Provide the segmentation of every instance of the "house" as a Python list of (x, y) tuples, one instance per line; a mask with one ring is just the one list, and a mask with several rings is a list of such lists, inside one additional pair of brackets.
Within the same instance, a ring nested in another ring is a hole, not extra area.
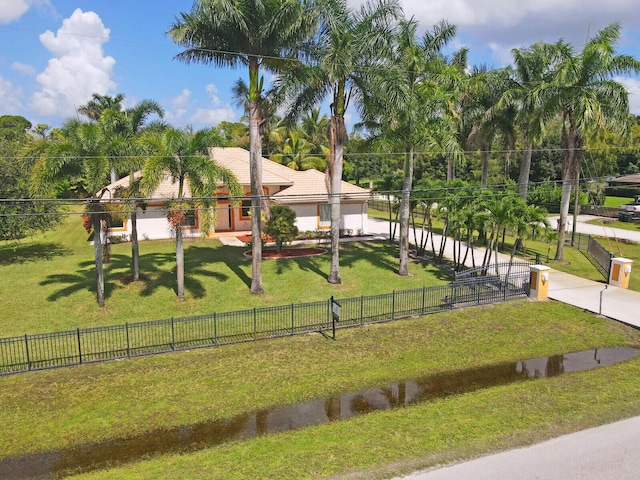
[[(325, 178), (325, 174), (316, 170), (296, 171), (263, 157), (262, 181), (265, 194), (271, 203), (278, 202), (290, 206), (297, 214), (296, 224), (300, 232), (330, 230), (330, 209)], [(137, 221), (138, 235), (140, 239), (162, 239), (171, 238), (172, 233), (170, 225), (166, 217), (166, 200), (177, 196), (177, 184), (168, 174), (151, 195), (152, 200), (142, 209), (137, 209)], [(340, 229), (356, 234), (366, 234), (367, 218), (367, 203), (370, 196), (369, 191), (343, 181), (341, 196), (341, 218)], [(220, 187), (218, 193), (218, 208), (216, 226), (208, 235), (223, 232), (245, 232), (251, 230), (250, 198), (242, 199), (240, 206), (233, 206), (227, 197), (224, 188)], [(247, 198), (250, 194), (250, 151), (235, 147), (214, 147), (209, 150), (211, 158), (234, 174), (244, 188)], [(193, 212), (187, 219), (188, 225), (183, 228), (183, 235), (188, 238), (201, 235), (199, 229), (198, 212)], [(109, 229), (109, 236), (123, 235), (127, 239), (131, 233), (131, 227), (129, 219), (119, 224), (112, 223)], [(130, 181), (128, 176), (107, 186), (105, 190), (113, 196), (118, 187), (126, 188)], [(185, 193), (186, 198), (191, 195), (187, 186)], [(138, 178), (142, 172), (136, 172), (133, 178)], [(102, 198), (110, 198), (108, 194)]]

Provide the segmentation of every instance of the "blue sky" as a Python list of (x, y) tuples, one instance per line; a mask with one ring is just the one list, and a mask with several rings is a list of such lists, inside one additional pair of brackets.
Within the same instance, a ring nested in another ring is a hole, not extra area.
[[(234, 80), (247, 77), (246, 69), (230, 70), (198, 65), (184, 65), (172, 59), (179, 50), (164, 34), (176, 15), (191, 8), (192, 1), (54, 0), (0, 0), (0, 114), (22, 115), (32, 122), (59, 126), (67, 118), (75, 115), (75, 109), (89, 100), (92, 93), (108, 94), (125, 93), (128, 107), (145, 98), (156, 100), (166, 109), (168, 122), (176, 126), (191, 125), (195, 128), (212, 126), (223, 120), (238, 121), (243, 113), (234, 106), (230, 93)], [(539, 40), (553, 42), (562, 38), (579, 47), (589, 35), (613, 21), (622, 21), (623, 35), (618, 51), (640, 57), (640, 17), (637, 13), (637, 0), (474, 0), (400, 0), (406, 15), (415, 17), (424, 30), (445, 17), (459, 28), (453, 47), (469, 47), (471, 64), (485, 64), (491, 67), (501, 67), (511, 62), (510, 49), (516, 47), (525, 47)], [(640, 82), (637, 78), (623, 79), (631, 93), (632, 112), (640, 114)], [(350, 5), (358, 6), (362, 0), (349, 0)]]

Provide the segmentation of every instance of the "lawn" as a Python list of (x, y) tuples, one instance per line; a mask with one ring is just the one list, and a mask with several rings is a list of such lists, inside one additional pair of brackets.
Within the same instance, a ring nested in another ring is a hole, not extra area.
[[(0, 440), (0, 457), (68, 448), (101, 441), (135, 437), (167, 429), (232, 418), (238, 415), (430, 375), (575, 351), (621, 345), (640, 346), (638, 332), (560, 303), (521, 301), (338, 331), (336, 342), (317, 334), (0, 377), (0, 415), (4, 421)], [(165, 454), (106, 471), (83, 474), (81, 478), (316, 478), (357, 473), (356, 478), (380, 478), (445, 461), (520, 445), (640, 413), (640, 385), (627, 381), (640, 373), (639, 359), (621, 365), (559, 377), (501, 386), (392, 411), (372, 413), (351, 419), (189, 453)], [(101, 310), (95, 305), (92, 252), (77, 217), (71, 216), (54, 232), (18, 244), (0, 244), (0, 299), (12, 315), (0, 321), (8, 335), (190, 314), (328, 298), (332, 294), (345, 297), (449, 282), (449, 277), (428, 264), (412, 263), (412, 276), (407, 279), (396, 276), (396, 248), (383, 241), (345, 244), (341, 251), (343, 286), (327, 285), (328, 256), (262, 263), (267, 294), (258, 298), (248, 293), (249, 260), (242, 256), (243, 248), (224, 247), (214, 240), (195, 240), (187, 244), (188, 300), (177, 303), (173, 289), (173, 242), (142, 242), (143, 282), (135, 286), (128, 281), (129, 244), (113, 246), (113, 261), (107, 269), (107, 306)], [(567, 267), (593, 269), (578, 250), (567, 248)], [(527, 242), (529, 256), (547, 245)]]
[(633, 201), (633, 198), (627, 197), (621, 197), (607, 196), (605, 199), (604, 207), (616, 208), (623, 204), (630, 203)]
[(8, 314), (0, 318), (0, 337), (167, 318), (328, 299), (332, 295), (340, 298), (387, 293), (394, 289), (407, 289), (448, 283), (450, 278), (432, 265), (417, 263), (410, 264), (410, 277), (402, 278), (397, 275), (397, 248), (385, 242), (346, 243), (341, 245), (341, 286), (330, 285), (327, 280), (330, 262), (330, 253), (315, 257), (263, 261), (263, 280), (266, 293), (260, 296), (250, 295), (251, 260), (243, 255), (249, 248), (224, 246), (218, 240), (200, 239), (185, 242), (186, 302), (177, 302), (175, 292), (175, 249), (173, 241), (144, 241), (140, 243), (141, 282), (132, 283), (130, 272), (130, 244), (112, 245), (111, 263), (106, 266), (106, 307), (99, 309), (95, 298), (95, 271), (92, 246), (88, 242), (79, 215), (70, 215), (57, 230), (17, 243), (0, 243), (0, 301)]
[[(525, 239), (526, 252), (518, 251), (517, 256), (533, 262), (539, 253), (542, 263), (555, 269), (596, 281), (606, 281), (600, 272), (591, 262), (587, 254), (576, 247), (572, 247), (567, 243), (564, 250), (564, 261), (553, 261), (556, 250), (556, 241), (548, 243), (538, 240)], [(616, 254), (634, 261), (634, 273), (632, 273), (629, 288), (636, 291), (640, 291), (640, 244), (626, 241), (596, 237), (605, 247)], [(504, 248), (500, 248), (501, 253), (510, 254), (512, 249), (515, 238), (507, 232), (505, 239)], [(388, 213), (370, 209), (368, 214), (373, 217), (388, 220)], [(442, 233), (442, 222), (434, 222), (434, 231), (437, 235)], [(615, 227), (619, 223), (626, 226), (639, 228), (640, 224), (635, 224), (620, 222), (606, 225)], [(476, 237), (475, 246), (483, 246)], [(570, 239), (569, 232), (566, 239)], [(420, 221), (417, 226), (422, 226)], [(581, 249), (586, 250), (586, 246)]]
[(640, 221), (627, 222), (623, 222), (618, 220), (611, 219), (607, 219), (597, 218), (586, 222), (595, 225), (601, 225), (607, 228), (618, 228), (633, 231), (640, 232)]
[[(0, 456), (51, 450), (109, 439), (128, 438), (165, 428), (192, 425), (277, 406), (435, 374), (600, 347), (640, 344), (637, 332), (560, 303), (520, 301), (338, 331), (337, 342), (317, 334), (24, 374), (0, 377), (0, 415), (4, 421), (0, 439)], [(640, 358), (629, 363), (588, 372), (497, 387), (393, 411), (373, 413), (339, 422), (178, 455), (164, 455), (102, 473), (86, 474), (86, 478), (314, 478), (376, 468), (390, 474), (446, 459), (524, 444), (561, 433), (640, 413), (640, 384), (627, 381), (640, 373)]]

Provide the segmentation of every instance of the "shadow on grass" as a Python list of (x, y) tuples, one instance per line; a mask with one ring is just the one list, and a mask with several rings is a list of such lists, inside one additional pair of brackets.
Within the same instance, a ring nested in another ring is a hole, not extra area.
[(18, 243), (13, 243), (0, 246), (0, 265), (6, 266), (14, 264), (20, 264), (42, 260), (50, 260), (56, 257), (62, 256), (70, 252), (68, 249), (56, 243), (49, 242), (47, 243), (40, 243), (25, 245)]
[(243, 254), (245, 248), (222, 245), (223, 246), (211, 247), (191, 246), (185, 256), (185, 270), (188, 271), (190, 267), (200, 267), (197, 271), (203, 275), (205, 271), (209, 275), (225, 281), (229, 281), (229, 276), (222, 273), (203, 269), (206, 265), (223, 264), (237, 276), (247, 287), (251, 287), (251, 279), (246, 273), (242, 267), (247, 264), (247, 259)]
[[(177, 294), (175, 260), (175, 255), (170, 253), (152, 253), (140, 255), (140, 279), (141, 289), (139, 295), (143, 297), (148, 297), (152, 295), (160, 288), (165, 288)], [(76, 273), (62, 274), (51, 274), (39, 284), (43, 286), (59, 284), (64, 286), (48, 296), (47, 301), (55, 301), (83, 290), (88, 290), (96, 295), (96, 284), (95, 263), (91, 261), (83, 261), (78, 263), (78, 269)], [(131, 268), (131, 257), (124, 255), (112, 255), (110, 264), (105, 266), (105, 299), (110, 298), (113, 292), (121, 286), (126, 286), (132, 283)], [(196, 299), (206, 297), (206, 290), (204, 284), (194, 276), (201, 275), (212, 277), (220, 281), (228, 281), (228, 276), (215, 272), (206, 271), (201, 268), (196, 268), (196, 264), (202, 266), (196, 259), (185, 260), (185, 290)], [(164, 268), (170, 264), (175, 265), (169, 271)]]
[[(214, 245), (210, 246), (190, 245), (185, 250), (185, 291), (196, 299), (204, 298), (207, 293), (206, 285), (200, 278), (207, 277), (221, 283), (230, 281), (233, 276), (221, 271), (226, 268), (249, 288), (252, 280), (246, 271), (251, 262), (243, 254), (244, 248)], [(172, 290), (176, 293), (176, 279), (175, 254), (171, 252), (144, 254), (140, 256), (140, 284), (139, 295), (146, 298), (152, 296), (160, 289)], [(340, 248), (340, 266), (347, 268), (357, 268), (358, 262), (368, 262), (374, 268), (398, 272), (397, 245), (373, 241), (342, 244)], [(49, 295), (48, 300), (54, 301), (82, 290), (96, 291), (95, 267), (93, 261), (87, 260), (78, 263), (77, 273), (63, 274), (50, 274), (40, 285), (61, 285), (61, 288)], [(109, 298), (116, 289), (126, 287), (132, 284), (131, 268), (131, 259), (129, 255), (113, 254), (109, 266), (105, 265), (105, 298)], [(327, 281), (330, 267), (330, 253), (321, 256), (303, 257), (277, 260), (276, 275), (284, 275), (296, 268), (319, 276)], [(413, 260), (424, 268), (433, 267), (432, 276), (442, 280), (451, 280), (451, 274), (445, 270), (435, 267), (427, 260)]]

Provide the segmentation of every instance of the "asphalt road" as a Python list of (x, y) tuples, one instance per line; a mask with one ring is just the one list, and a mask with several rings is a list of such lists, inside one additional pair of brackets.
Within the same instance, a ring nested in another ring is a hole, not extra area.
[(396, 477), (408, 480), (557, 480), (561, 479), (600, 480), (606, 479), (625, 480), (638, 480), (640, 476), (640, 416), (629, 419), (563, 436), (525, 448), (508, 451), (437, 469), (414, 473), (405, 477)]

